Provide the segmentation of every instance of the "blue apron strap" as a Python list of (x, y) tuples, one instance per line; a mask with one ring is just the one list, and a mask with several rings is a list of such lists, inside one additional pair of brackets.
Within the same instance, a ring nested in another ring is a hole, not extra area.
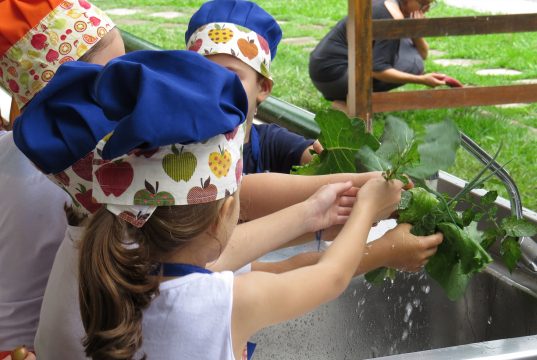
[(260, 165), (261, 161), (260, 147), (259, 136), (258, 132), (254, 125), (252, 125), (250, 131), (250, 140), (252, 155), (253, 158), (256, 166), (256, 173), (262, 173), (264, 172)]
[(247, 342), (246, 348), (247, 350), (247, 360), (251, 360), (256, 347), (256, 344), (251, 342)]
[(194, 273), (202, 273), (211, 274), (212, 271), (201, 267), (189, 264), (175, 263), (162, 263), (160, 266), (162, 276), (170, 277), (175, 276), (185, 276)]

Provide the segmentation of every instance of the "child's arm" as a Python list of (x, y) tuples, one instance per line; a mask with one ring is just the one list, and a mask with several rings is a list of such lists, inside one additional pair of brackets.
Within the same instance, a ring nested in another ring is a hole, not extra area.
[[(407, 224), (401, 224), (386, 233), (378, 239), (368, 244), (361, 261), (356, 270), (353, 276), (357, 276), (381, 267), (387, 267), (410, 272), (420, 271), (427, 262), (429, 258), (435, 254), (438, 246), (442, 241), (443, 238), (441, 233), (428, 236), (416, 236), (410, 233), (411, 225)], [(305, 252), (279, 262), (256, 262), (252, 263), (252, 271), (262, 271), (276, 273), (280, 273), (301, 267), (316, 264), (324, 252), (314, 252)]]
[[(354, 203), (357, 190), (349, 182), (345, 184), (340, 183), (338, 188), (343, 189), (329, 206), (321, 209), (317, 204), (315, 198), (300, 202), (275, 213), (240, 225), (236, 227), (227, 245), (217, 261), (209, 266), (210, 270), (217, 271), (230, 270), (234, 271), (248, 263), (294, 239), (305, 233), (310, 233), (331, 226), (345, 223)], [(241, 189), (241, 198), (243, 193)]]
[[(239, 347), (255, 332), (266, 326), (291, 319), (312, 310), (318, 306), (339, 296), (348, 285), (362, 257), (365, 244), (372, 223), (388, 216), (399, 203), (402, 184), (398, 181), (387, 182), (381, 178), (370, 181), (360, 190), (357, 203), (353, 208), (348, 220), (334, 242), (325, 252), (317, 264), (290, 271), (279, 275), (259, 272), (254, 272), (235, 278), (232, 320), (233, 342)], [(326, 192), (339, 184), (334, 184), (320, 190)]]
[(381, 172), (369, 172), (371, 173), (351, 174), (338, 174), (315, 176), (304, 176), (273, 173), (251, 174), (244, 177), (241, 186), (241, 220), (247, 221), (259, 218), (273, 213), (277, 211), (306, 200), (322, 186), (332, 183), (352, 181), (353, 186), (360, 187), (368, 180), (372, 178), (381, 177)]

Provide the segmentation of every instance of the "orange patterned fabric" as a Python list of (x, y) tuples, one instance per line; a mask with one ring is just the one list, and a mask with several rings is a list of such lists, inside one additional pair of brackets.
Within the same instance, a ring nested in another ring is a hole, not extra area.
[(59, 66), (65, 62), (77, 60), (92, 47), (116, 25), (98, 8), (86, 0), (0, 0), (0, 41), (3, 47), (9, 47), (0, 52), (0, 85), (11, 93), (20, 110), (51, 80)]
[(27, 0), (0, 0), (0, 35), (0, 55), (2, 55), (31, 29), (40, 23), (41, 20), (45, 17), (55, 8), (62, 3), (63, 0), (47, 0), (43, 1)]

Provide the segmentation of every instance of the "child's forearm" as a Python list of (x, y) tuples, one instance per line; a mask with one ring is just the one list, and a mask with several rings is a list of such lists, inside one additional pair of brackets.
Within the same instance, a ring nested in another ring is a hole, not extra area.
[(322, 252), (304, 252), (287, 259), (281, 261), (273, 262), (266, 262), (256, 261), (252, 263), (251, 271), (261, 271), (275, 273), (277, 274), (293, 270), (298, 268), (315, 264), (318, 262), (322, 255)]
[(252, 261), (309, 231), (306, 227), (306, 223), (303, 221), (308, 211), (304, 202), (289, 207), (267, 216), (245, 223), (238, 225), (231, 236), (226, 247), (216, 262), (209, 267), (214, 271), (230, 270), (234, 271)]
[(300, 202), (305, 200), (322, 186), (330, 183), (343, 182), (351, 180), (354, 187), (360, 187), (371, 178), (382, 176), (380, 172), (369, 172), (371, 173), (351, 174), (338, 174), (315, 176), (304, 176), (273, 173), (254, 174), (245, 176), (241, 186), (241, 219), (246, 221), (256, 219)]
[(319, 261), (319, 265), (329, 268), (339, 275), (337, 283), (342, 287), (341, 292), (345, 289), (352, 276), (354, 276), (363, 257), (364, 249), (371, 226), (374, 220), (367, 208), (358, 205), (353, 208), (351, 215), (351, 219), (345, 225), (334, 241), (325, 252)]

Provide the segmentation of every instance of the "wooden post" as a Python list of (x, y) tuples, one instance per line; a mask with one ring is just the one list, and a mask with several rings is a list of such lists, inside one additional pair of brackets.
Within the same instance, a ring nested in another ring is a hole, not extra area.
[(349, 13), (347, 25), (348, 55), (348, 83), (347, 110), (349, 115), (359, 117), (366, 122), (366, 127), (367, 131), (371, 132), (372, 106), (372, 6), (372, 0), (348, 0)]

